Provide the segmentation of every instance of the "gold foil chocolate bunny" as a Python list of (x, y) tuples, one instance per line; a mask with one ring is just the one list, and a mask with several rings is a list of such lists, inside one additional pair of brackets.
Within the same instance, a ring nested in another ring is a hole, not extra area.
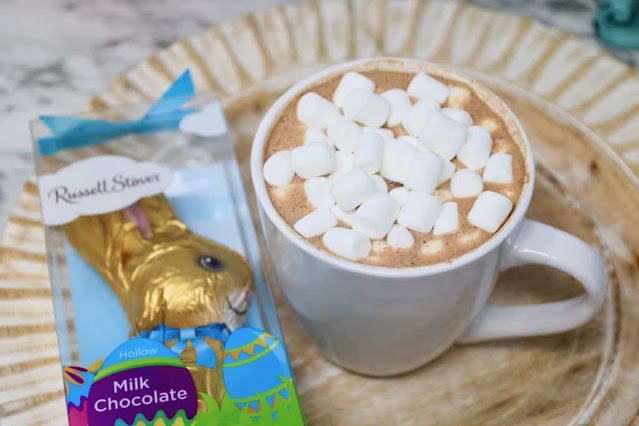
[(177, 217), (167, 199), (162, 194), (142, 199), (126, 209), (106, 214), (80, 217), (63, 227), (69, 242), (102, 276), (117, 295), (128, 318), (132, 334), (159, 339), (178, 353), (193, 377), (198, 391), (207, 393), (221, 401), (225, 391), (222, 373), (222, 358), (225, 339), (230, 332), (243, 324), (254, 282), (253, 272), (245, 257), (225, 246), (194, 234)]

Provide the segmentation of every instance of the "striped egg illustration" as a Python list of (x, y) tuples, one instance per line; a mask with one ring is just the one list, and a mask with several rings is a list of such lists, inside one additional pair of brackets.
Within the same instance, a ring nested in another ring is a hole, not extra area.
[(263, 408), (261, 404), (265, 401), (273, 408), (276, 401), (276, 395), (280, 395), (284, 400), (289, 401), (289, 390), (283, 379), (291, 380), (291, 374), (283, 344), (279, 339), (263, 331), (245, 326), (233, 332), (226, 343), (224, 352), (223, 367), (224, 382), (230, 399), (242, 410), (246, 409), (251, 416), (258, 417)]

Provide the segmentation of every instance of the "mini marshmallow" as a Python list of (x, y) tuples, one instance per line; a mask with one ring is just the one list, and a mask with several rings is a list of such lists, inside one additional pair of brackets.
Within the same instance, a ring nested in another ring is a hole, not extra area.
[(331, 185), (331, 181), (324, 177), (316, 177), (305, 181), (303, 185), (307, 198), (312, 205), (317, 208), (330, 208), (334, 206), (335, 202), (330, 191)]
[(290, 183), (294, 176), (294, 172), (291, 159), (291, 152), (287, 150), (283, 150), (275, 153), (268, 158), (263, 167), (263, 173), (265, 181), (270, 184), (276, 186), (284, 186)]
[(411, 108), (412, 104), (408, 95), (407, 92), (401, 89), (391, 89), (381, 94), (381, 96), (389, 102), (391, 107), (389, 116), (386, 124), (390, 127), (392, 127), (400, 124), (405, 116)]
[(425, 98), (420, 100), (410, 108), (410, 109), (404, 116), (402, 123), (404, 129), (412, 136), (417, 137), (426, 124), (431, 114), (436, 111), (440, 111), (440, 105), (434, 100), (430, 98)]
[(368, 173), (361, 169), (354, 169), (344, 176), (333, 181), (331, 188), (331, 192), (335, 201), (343, 210), (348, 211), (357, 207), (377, 192), (373, 181)]
[(433, 235), (443, 235), (451, 233), (457, 230), (459, 223), (458, 210), (458, 206), (456, 202), (447, 202), (442, 205), (442, 208), (436, 221), (433, 230)]
[(456, 166), (453, 162), (446, 160), (444, 160), (442, 170), (440, 175), (439, 184), (440, 184), (452, 178), (456, 170)]
[(293, 169), (297, 175), (304, 179), (325, 175), (334, 171), (337, 166), (335, 154), (329, 144), (321, 143), (312, 143), (305, 145), (299, 146), (292, 151), (292, 165)]
[(397, 138), (397, 140), (401, 140), (409, 142), (411, 145), (419, 151), (426, 152), (432, 152), (430, 149), (420, 144), (417, 138), (416, 137), (404, 135)]
[(355, 72), (347, 72), (342, 77), (333, 95), (333, 101), (337, 106), (342, 107), (347, 96), (350, 92), (356, 89), (361, 89), (370, 92), (374, 92), (375, 88), (375, 83), (371, 80), (363, 75)]
[(467, 134), (467, 128), (454, 120), (439, 112), (433, 112), (430, 116), (426, 124), (419, 135), (419, 142), (428, 147), (434, 152), (438, 154), (446, 160), (450, 160), (455, 157), (465, 142)]
[(389, 246), (395, 248), (411, 248), (414, 244), (414, 238), (412, 234), (405, 228), (399, 225), (393, 225), (387, 235), (386, 239)]
[(498, 153), (491, 155), (484, 169), (483, 178), (485, 182), (506, 183), (512, 182), (513, 178), (512, 161), (512, 156), (509, 154)]
[(415, 137), (407, 135), (403, 135), (398, 137), (395, 139), (408, 142), (414, 145), (417, 145), (418, 143), (418, 139)]
[(372, 247), (371, 241), (363, 234), (352, 229), (336, 227), (325, 233), (323, 237), (323, 243), (329, 251), (350, 260), (356, 261), (368, 256)]
[(493, 133), (497, 131), (499, 129), (500, 125), (494, 118), (485, 118), (478, 124), (492, 134)]
[(305, 238), (309, 238), (323, 234), (330, 229), (337, 226), (337, 219), (329, 209), (318, 209), (308, 214), (296, 222), (294, 226), (294, 229)]
[(298, 120), (308, 126), (322, 129), (327, 127), (329, 123), (340, 115), (338, 107), (318, 94), (313, 92), (309, 92), (302, 96), (298, 102), (296, 111)]
[(407, 228), (418, 232), (427, 233), (432, 229), (442, 207), (441, 201), (436, 197), (432, 195), (416, 191), (411, 191), (408, 196), (398, 215), (397, 222)]
[(469, 222), (474, 226), (491, 233), (496, 232), (509, 215), (513, 207), (513, 204), (510, 199), (498, 193), (490, 191), (486, 191), (481, 193), (474, 203), (468, 215)]
[(363, 169), (369, 173), (377, 173), (381, 168), (385, 142), (380, 135), (369, 132), (367, 133), (362, 133), (357, 141), (354, 157), (354, 166)]
[(365, 133), (375, 133), (379, 135), (383, 138), (384, 141), (386, 141), (394, 139), (394, 134), (392, 130), (384, 128), (364, 127), (363, 126), (362, 131)]
[(362, 133), (360, 127), (354, 122), (345, 118), (341, 117), (334, 120), (329, 123), (327, 131), (328, 138), (332, 144), (333, 144), (340, 150), (350, 152), (354, 152), (357, 141)]
[(337, 165), (335, 171), (328, 177), (332, 180), (336, 179), (345, 175), (353, 169), (354, 161), (354, 154), (350, 152), (338, 150), (335, 154), (336, 160)]
[(373, 181), (376, 191), (382, 193), (388, 193), (388, 187), (384, 178), (379, 175), (375, 174), (370, 176)]
[(363, 125), (371, 127), (381, 127), (387, 120), (390, 113), (390, 103), (384, 98), (379, 95), (370, 92), (363, 89), (355, 89), (349, 93), (344, 101), (343, 108), (344, 116)]
[(449, 95), (447, 101), (447, 103), (450, 107), (462, 109), (468, 107), (471, 99), (471, 93), (469, 89), (465, 87), (454, 86), (450, 88)]
[(483, 189), (483, 182), (481, 176), (476, 171), (468, 169), (463, 169), (456, 172), (451, 179), (451, 192), (455, 198), (463, 198), (475, 196), (481, 193)]
[(440, 177), (443, 166), (443, 161), (439, 155), (428, 152), (418, 152), (413, 155), (409, 168), (409, 171), (404, 183), (407, 188), (431, 194), (433, 193), (439, 184)]
[(473, 122), (472, 118), (468, 112), (462, 109), (452, 108), (442, 108), (442, 113), (450, 118), (467, 127), (472, 126)]
[(315, 128), (310, 128), (305, 131), (304, 143), (307, 144), (316, 142), (320, 142), (331, 143), (326, 135), (321, 129)]
[(443, 241), (439, 239), (430, 239), (423, 244), (420, 251), (423, 256), (431, 256), (441, 251), (444, 245)]
[(380, 174), (387, 179), (396, 182), (403, 183), (407, 177), (412, 158), (416, 150), (410, 143), (402, 140), (394, 140), (386, 143), (382, 161), (382, 166)]
[(378, 193), (364, 202), (357, 210), (352, 219), (352, 229), (360, 232), (372, 239), (380, 239), (384, 238), (397, 218), (400, 210), (400, 206), (398, 202), (389, 195), (384, 193)]
[(440, 104), (445, 102), (449, 94), (450, 90), (445, 84), (421, 71), (412, 79), (407, 89), (407, 93), (412, 97), (422, 99), (427, 97), (435, 100)]
[(410, 191), (405, 187), (401, 186), (393, 189), (389, 192), (389, 195), (395, 199), (400, 205), (401, 206), (404, 204), (407, 198)]
[(457, 155), (457, 159), (468, 168), (473, 169), (480, 169), (486, 166), (492, 149), (492, 138), (489, 132), (482, 127), (476, 126), (472, 126), (467, 129), (467, 136), (464, 144)]
[(334, 205), (331, 209), (331, 211), (335, 216), (338, 220), (343, 222), (350, 226), (352, 222), (352, 219), (356, 210), (354, 209), (349, 211), (345, 211), (341, 209), (338, 205)]

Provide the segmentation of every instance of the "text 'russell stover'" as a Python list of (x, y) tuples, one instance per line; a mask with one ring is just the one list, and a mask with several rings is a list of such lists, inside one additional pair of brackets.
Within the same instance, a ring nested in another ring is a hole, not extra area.
[(90, 186), (81, 188), (70, 188), (64, 185), (57, 186), (51, 189), (48, 194), (48, 198), (53, 198), (56, 204), (62, 202), (70, 204), (76, 204), (82, 199), (97, 195), (120, 192), (132, 188), (155, 183), (160, 182), (160, 175), (156, 173), (147, 176), (137, 177), (130, 177), (119, 175), (112, 176), (111, 179), (100, 179)]

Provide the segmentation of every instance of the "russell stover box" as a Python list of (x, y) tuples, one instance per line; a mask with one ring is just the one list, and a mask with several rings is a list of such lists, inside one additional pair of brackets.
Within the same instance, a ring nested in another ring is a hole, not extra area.
[(45, 223), (53, 298), (69, 422), (71, 426), (180, 425), (299, 425), (304, 423), (272, 297), (260, 269), (260, 251), (221, 103), (215, 94), (195, 94), (188, 70), (153, 104), (125, 106), (81, 115), (60, 117), (44, 116), (31, 123), (43, 218)]

